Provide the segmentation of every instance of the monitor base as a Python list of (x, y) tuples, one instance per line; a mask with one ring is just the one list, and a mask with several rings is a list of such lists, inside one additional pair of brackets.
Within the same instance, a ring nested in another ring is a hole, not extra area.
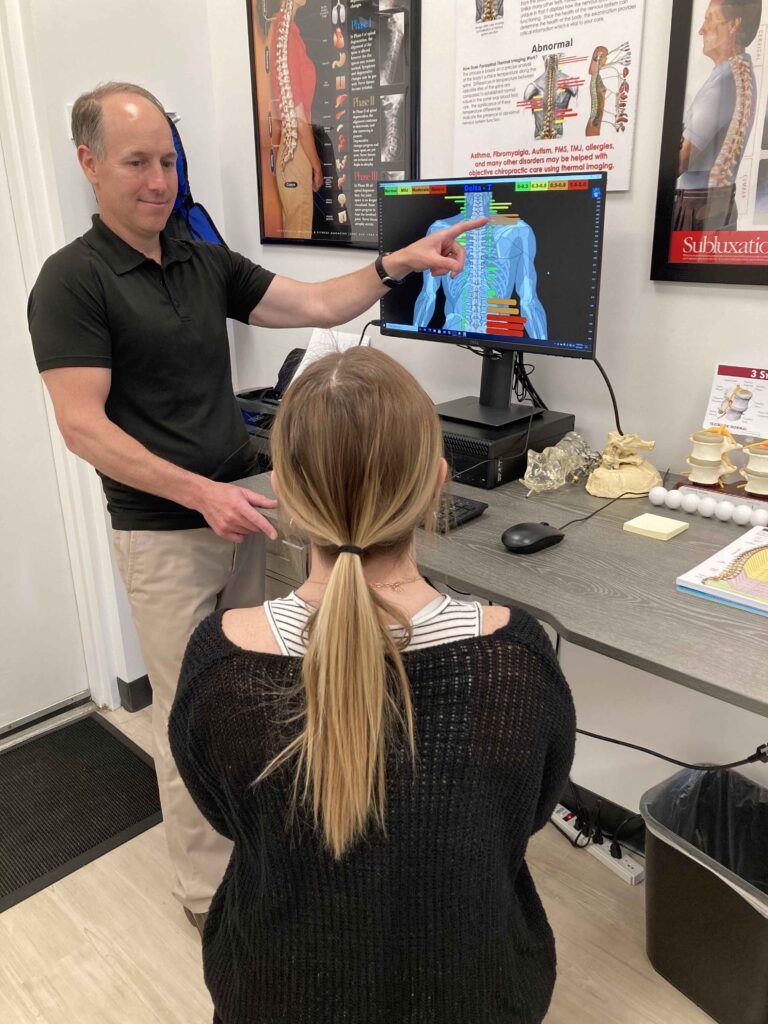
[(436, 410), (441, 419), (456, 421), (461, 423), (484, 427), (500, 428), (508, 426), (540, 416), (544, 410), (536, 406), (513, 404), (503, 409), (481, 404), (477, 396), (466, 396), (437, 406)]

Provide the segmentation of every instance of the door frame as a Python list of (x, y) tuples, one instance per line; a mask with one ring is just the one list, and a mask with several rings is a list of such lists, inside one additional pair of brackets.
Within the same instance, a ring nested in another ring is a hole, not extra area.
[[(31, 17), (23, 0), (5, 0), (0, 6), (0, 147), (5, 164), (24, 280), (29, 292), (46, 257), (66, 244), (49, 140), (39, 127), (46, 125), (42, 100), (31, 70), (36, 68)], [(115, 709), (121, 705), (116, 676), (125, 675), (126, 661), (111, 554), (111, 538), (105, 515), (101, 488), (94, 470), (68, 451), (58, 428), (47, 390), (40, 381), (45, 400), (46, 416), (60, 498), (86, 668), (87, 681), (93, 701), (100, 707)]]

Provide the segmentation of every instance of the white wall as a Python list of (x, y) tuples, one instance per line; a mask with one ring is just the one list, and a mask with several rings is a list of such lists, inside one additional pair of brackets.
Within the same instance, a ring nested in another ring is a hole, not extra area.
[(2, 502), (0, 506), (0, 556), (3, 584), (0, 621), (0, 649), (3, 653), (0, 671), (0, 736), (5, 730), (88, 693), (88, 680), (63, 516), (40, 379), (37, 374), (28, 340), (25, 316), (27, 284), (24, 275), (5, 165), (3, 141), (0, 137), (0, 303), (3, 310), (3, 371), (0, 375), (0, 478), (2, 482)]
[[(126, 80), (141, 84), (156, 94), (167, 108), (180, 114), (179, 128), (191, 155), (190, 179), (196, 195), (202, 197), (215, 222), (223, 223), (221, 179), (215, 144), (216, 132), (206, 0), (176, 0), (160, 3), (149, 0), (110, 0), (98, 4), (85, 0), (28, 0), (27, 18), (32, 30), (33, 75), (42, 99), (41, 117), (46, 120), (65, 233), (68, 241), (84, 233), (97, 207), (92, 193), (79, 168), (69, 130), (66, 108), (79, 94), (105, 80)], [(123, 637), (118, 669), (128, 681), (144, 674), (144, 669), (124, 590), (113, 563)]]

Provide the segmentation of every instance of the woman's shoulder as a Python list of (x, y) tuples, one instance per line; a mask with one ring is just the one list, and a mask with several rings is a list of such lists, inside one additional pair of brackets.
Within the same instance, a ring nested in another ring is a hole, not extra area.
[(261, 654), (279, 653), (272, 638), (263, 607), (215, 611), (202, 620), (193, 631), (188, 641), (181, 669), (180, 683), (190, 682), (202, 673), (208, 673), (240, 655), (257, 657)]
[(220, 628), (225, 640), (235, 647), (250, 653), (279, 654), (281, 653), (268, 619), (265, 606), (225, 610), (220, 619)]
[(537, 619), (521, 608), (496, 605), (483, 609), (483, 638), (486, 646), (491, 645), (519, 652), (527, 658), (532, 656), (544, 666), (559, 673), (558, 658), (552, 643), (543, 626)]
[(511, 620), (511, 613), (508, 607), (501, 605), (482, 606), (481, 617), (481, 635), (489, 635), (503, 628), (509, 624)]

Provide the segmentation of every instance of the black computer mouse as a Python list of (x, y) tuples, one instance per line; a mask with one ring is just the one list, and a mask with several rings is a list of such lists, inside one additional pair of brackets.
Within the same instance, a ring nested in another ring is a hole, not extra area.
[(563, 540), (565, 535), (562, 531), (545, 523), (528, 522), (514, 525), (505, 530), (501, 538), (503, 545), (511, 552), (515, 554), (530, 554), (552, 546)]

